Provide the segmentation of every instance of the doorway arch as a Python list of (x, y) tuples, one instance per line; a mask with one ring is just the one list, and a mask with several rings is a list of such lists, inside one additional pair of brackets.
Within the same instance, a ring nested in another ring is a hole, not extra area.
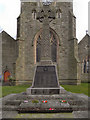
[(10, 77), (10, 72), (8, 70), (4, 72), (4, 82), (8, 82), (8, 78)]

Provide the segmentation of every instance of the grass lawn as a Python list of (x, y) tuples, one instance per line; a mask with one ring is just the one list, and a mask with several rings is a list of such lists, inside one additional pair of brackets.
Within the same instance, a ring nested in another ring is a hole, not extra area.
[(90, 87), (90, 83), (81, 83), (81, 85), (60, 85), (65, 88), (65, 90), (69, 91), (73, 93), (82, 93), (90, 97), (90, 92), (89, 91)]
[[(2, 86), (2, 95), (3, 97), (9, 94), (16, 93), (18, 93), (25, 92), (27, 88), (28, 88), (32, 85), (29, 84), (28, 85), (24, 85), (12, 86)], [(1, 97), (1, 96), (0, 95), (0, 97)]]
[[(27, 88), (28, 88), (32, 85), (29, 84), (28, 85), (24, 85), (12, 86), (3, 86), (1, 87), (0, 85), (0, 89), (3, 89), (1, 90), (0, 91), (2, 91), (2, 94), (0, 94), (0, 97), (4, 96), (3, 97), (9, 94), (18, 93), (25, 92)], [(81, 83), (81, 85), (60, 85), (63, 87), (68, 91), (75, 93), (82, 93), (89, 96), (90, 98), (90, 91), (88, 94), (88, 92), (90, 88), (90, 83)], [(89, 88), (89, 89), (88, 90), (88, 88)]]

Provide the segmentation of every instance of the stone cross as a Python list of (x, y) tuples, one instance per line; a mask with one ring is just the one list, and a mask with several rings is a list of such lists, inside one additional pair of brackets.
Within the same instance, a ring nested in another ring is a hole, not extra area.
[(55, 20), (55, 15), (53, 11), (52, 12), (49, 6), (50, 5), (43, 5), (43, 7), (42, 11), (39, 12), (37, 16), (37, 19), (41, 22), (43, 23), (42, 33), (41, 44), (41, 62), (44, 61), (51, 61), (51, 52), (50, 37), (50, 29), (49, 24), (54, 18)]
[(56, 71), (57, 70), (55, 65), (52, 64), (51, 55), (50, 34), (50, 29), (49, 24), (54, 18), (55, 20), (55, 15), (53, 11), (51, 11), (50, 7), (49, 9), (49, 5), (44, 5), (41, 11), (40, 10), (37, 16), (37, 19), (41, 22), (43, 23), (41, 38), (41, 60), (39, 64), (39, 65), (36, 66), (35, 74), (33, 83), (31, 88), (28, 88), (27, 91), (28, 94), (34, 94), (32, 95), (36, 94), (39, 95), (37, 94), (43, 95), (58, 94), (60, 93), (60, 87), (57, 76)]

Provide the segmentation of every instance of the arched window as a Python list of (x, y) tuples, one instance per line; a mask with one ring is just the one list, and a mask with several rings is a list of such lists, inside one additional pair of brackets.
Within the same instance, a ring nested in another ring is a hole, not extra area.
[[(50, 31), (50, 36), (51, 50), (51, 58), (53, 62), (56, 62), (57, 60), (57, 40), (54, 34)], [(42, 35), (43, 34), (39, 35), (38, 40), (37, 38), (36, 49), (36, 62), (40, 62), (41, 52), (41, 39)]]
[(89, 73), (89, 59), (87, 59), (86, 64), (86, 72)]
[(61, 18), (61, 15), (62, 13), (60, 9), (59, 8), (56, 12), (56, 18)]
[(32, 19), (34, 19), (35, 21), (36, 17), (36, 10), (34, 10), (36, 9), (32, 10)]
[(38, 38), (36, 46), (36, 61), (39, 62), (40, 62), (41, 52), (41, 34)]
[(87, 57), (83, 60), (82, 65), (82, 73), (89, 73), (89, 61), (90, 63), (89, 56), (87, 59)]
[(84, 66), (83, 73), (86, 73), (86, 60), (84, 60)]

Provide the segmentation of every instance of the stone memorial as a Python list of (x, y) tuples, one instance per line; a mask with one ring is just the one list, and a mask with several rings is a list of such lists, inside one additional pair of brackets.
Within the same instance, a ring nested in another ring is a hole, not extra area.
[[(73, 11), (72, 7), (72, 3), (67, 2), (67, 3), (63, 2), (59, 3), (54, 3), (54, 8), (49, 2), (45, 2), (42, 7), (42, 3), (33, 3), (22, 2), (21, 7), (21, 13), (18, 19), (18, 34), (19, 56), (16, 63), (16, 82), (17, 84), (22, 83), (26, 83), (27, 81), (30, 85), (30, 80), (32, 80), (32, 75), (33, 77), (33, 82), (31, 87), (27, 89), (27, 92), (24, 92), (16, 94), (11, 94), (0, 99), (0, 104), (2, 100), (2, 107), (0, 107), (2, 111), (2, 118), (8, 119), (11, 118), (17, 119), (22, 118), (29, 119), (27, 118), (33, 119), (48, 118), (48, 117), (52, 119), (55, 118), (84, 118), (88, 118), (88, 102), (90, 101), (86, 95), (82, 94), (72, 93), (67, 91), (62, 87), (59, 85), (59, 81), (61, 85), (61, 83), (68, 84), (76, 84), (80, 81), (77, 78), (77, 62), (76, 58), (77, 58), (76, 52), (77, 54), (76, 45), (77, 47), (75, 40), (75, 16), (69, 11)], [(39, 52), (37, 52), (38, 44), (39, 41)], [(62, 16), (61, 14), (61, 10), (56, 8), (57, 7), (62, 9)], [(56, 49), (60, 55), (59, 57), (57, 53), (56, 54)], [(60, 52), (57, 48), (60, 47)], [(34, 77), (33, 74), (32, 69), (33, 71), (34, 69)], [(59, 36), (60, 40), (58, 39), (57, 36)], [(37, 8), (36, 10), (32, 8)], [(35, 40), (32, 39), (35, 37)], [(35, 69), (32, 68), (35, 66)], [(44, 113), (48, 113), (49, 114), (44, 114)], [(56, 23), (56, 27), (54, 26)], [(59, 62), (59, 58), (60, 56), (60, 60)], [(31, 18), (33, 17), (34, 19)], [(60, 36), (58, 35), (61, 34)]]
[(43, 10), (38, 12), (37, 19), (41, 22), (43, 23), (42, 33), (41, 44), (41, 57), (39, 65), (36, 66), (36, 68), (33, 82), (32, 87), (27, 89), (27, 93), (30, 94), (44, 94), (42, 95), (51, 94), (59, 94), (60, 92), (60, 86), (58, 81), (57, 72), (56, 66), (52, 63), (51, 55), (50, 34), (49, 35), (50, 31), (50, 27), (49, 24), (54, 18), (55, 20), (55, 15), (53, 10), (51, 10), (48, 3), (44, 3), (46, 4), (43, 4)]

